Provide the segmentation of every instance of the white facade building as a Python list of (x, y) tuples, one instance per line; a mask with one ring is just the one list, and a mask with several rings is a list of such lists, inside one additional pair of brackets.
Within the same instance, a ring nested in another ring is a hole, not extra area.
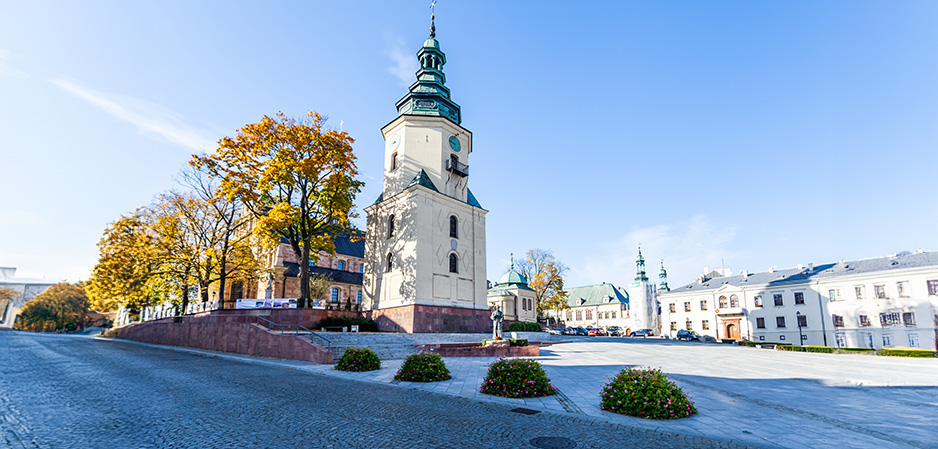
[(920, 251), (916, 253), (901, 253), (887, 257), (809, 266), (751, 274), (744, 272), (738, 276), (711, 278), (701, 277), (695, 282), (659, 296), (666, 335), (674, 337), (678, 329), (692, 329), (703, 335), (741, 340), (799, 343), (806, 345), (867, 348), (910, 347), (935, 350), (938, 345), (938, 253)]
[(52, 281), (44, 279), (36, 279), (15, 277), (16, 267), (0, 267), (0, 288), (5, 288), (15, 292), (17, 296), (6, 302), (0, 302), (0, 329), (11, 329), (20, 310), (27, 302), (56, 283)]

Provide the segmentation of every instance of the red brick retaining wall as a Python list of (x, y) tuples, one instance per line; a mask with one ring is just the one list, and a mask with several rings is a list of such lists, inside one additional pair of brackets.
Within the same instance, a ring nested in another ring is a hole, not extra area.
[(418, 346), (420, 350), (438, 354), (443, 357), (536, 357), (540, 355), (539, 346), (490, 346), (484, 347), (478, 344), (453, 343), (451, 344), (436, 344), (422, 345)]
[(191, 318), (178, 323), (171, 319), (166, 319), (133, 324), (109, 330), (104, 335), (108, 337), (120, 338), (147, 343), (187, 347), (255, 356), (307, 361), (322, 364), (333, 364), (333, 356), (330, 351), (302, 336), (280, 334), (271, 331), (257, 324), (226, 322), (204, 322), (198, 318)]
[(211, 315), (215, 316), (234, 315), (252, 315), (259, 316), (278, 324), (285, 325), (299, 325), (316, 331), (319, 321), (326, 317), (338, 316), (355, 317), (362, 317), (366, 315), (362, 312), (339, 310), (309, 309), (228, 309), (212, 311)]

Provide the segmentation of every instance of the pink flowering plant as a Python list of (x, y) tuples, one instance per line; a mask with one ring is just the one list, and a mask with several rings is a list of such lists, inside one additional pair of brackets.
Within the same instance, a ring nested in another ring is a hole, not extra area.
[(376, 370), (380, 368), (380, 360), (376, 353), (372, 350), (367, 348), (357, 348), (351, 347), (347, 348), (336, 364), (334, 369), (342, 371), (360, 372), (367, 371)]
[(692, 400), (669, 377), (662, 373), (660, 369), (644, 368), (627, 368), (620, 371), (617, 376), (604, 386), (601, 395), (601, 409), (611, 412), (649, 419), (678, 419), (696, 414), (697, 410)]
[(409, 355), (395, 375), (394, 379), (399, 381), (418, 382), (430, 382), (445, 381), (451, 379), (450, 372), (439, 354), (427, 353), (417, 353)]
[(541, 397), (556, 394), (556, 390), (550, 383), (550, 379), (540, 364), (533, 359), (517, 358), (508, 359), (502, 358), (490, 364), (488, 372), (481, 385), (480, 392), (486, 394), (511, 398)]

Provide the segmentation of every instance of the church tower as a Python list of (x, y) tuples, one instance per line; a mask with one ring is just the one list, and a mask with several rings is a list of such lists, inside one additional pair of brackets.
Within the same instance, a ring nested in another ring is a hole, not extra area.
[(367, 216), (363, 305), (383, 331), (424, 332), (481, 332), (490, 328), (486, 296), (485, 211), (468, 188), (469, 156), (473, 150), (472, 133), (461, 126), (461, 109), (451, 98), (443, 70), (446, 59), (435, 36), (434, 18), (432, 15), (430, 36), (416, 54), (420, 67), (408, 93), (396, 103), (398, 116), (381, 130), (385, 140), (384, 189), (375, 203), (365, 209)]
[(639, 248), (636, 260), (636, 270), (637, 274), (634, 281), (628, 288), (630, 313), (635, 327), (639, 329), (645, 328), (654, 330), (656, 335), (660, 332), (655, 289), (654, 283), (650, 282), (645, 269), (645, 260)]

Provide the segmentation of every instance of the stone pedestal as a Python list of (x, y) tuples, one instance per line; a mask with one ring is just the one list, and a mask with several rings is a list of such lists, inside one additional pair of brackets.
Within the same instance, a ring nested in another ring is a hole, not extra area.
[(503, 339), (499, 340), (490, 340), (485, 342), (484, 346), (487, 347), (509, 347), (511, 343), (507, 340)]

